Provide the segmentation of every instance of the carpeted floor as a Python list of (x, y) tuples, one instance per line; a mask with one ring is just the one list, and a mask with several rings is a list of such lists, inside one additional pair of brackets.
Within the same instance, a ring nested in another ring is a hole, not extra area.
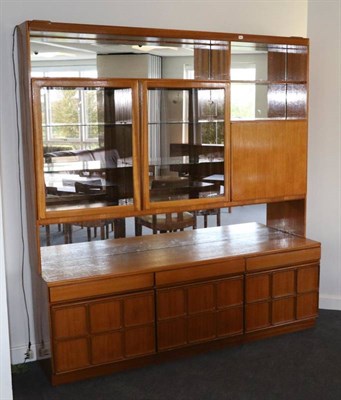
[(24, 371), (13, 374), (14, 399), (51, 400), (102, 400), (106, 399), (121, 400), (276, 400), (341, 400), (341, 311), (333, 311), (321, 310), (316, 327), (308, 330), (203, 354), (171, 362), (75, 383), (52, 387), (37, 363), (29, 363)]

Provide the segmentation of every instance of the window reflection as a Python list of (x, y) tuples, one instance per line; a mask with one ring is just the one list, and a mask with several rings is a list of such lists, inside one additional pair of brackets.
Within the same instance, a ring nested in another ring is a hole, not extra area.
[(207, 89), (195, 88), (187, 89), (166, 88), (162, 89), (150, 89), (148, 93), (149, 116), (148, 127), (150, 194), (150, 201), (163, 201), (220, 196), (224, 195), (224, 175), (225, 95), (224, 89)]
[(307, 72), (307, 46), (238, 42), (231, 42), (231, 118), (237, 120), (245, 120), (275, 118), (279, 119), (300, 118), (306, 118), (307, 98), (306, 90)]
[(231, 83), (231, 118), (234, 120), (247, 120), (272, 118), (276, 119), (305, 118), (306, 116), (307, 92), (305, 84), (285, 84), (283, 83), (277, 84), (249, 83)]
[(48, 211), (59, 210), (75, 210), (79, 208), (87, 208), (133, 204), (132, 154), (133, 150), (132, 139), (132, 88), (60, 87), (43, 87), (41, 91), (42, 122), (45, 190), (46, 194), (46, 207)]

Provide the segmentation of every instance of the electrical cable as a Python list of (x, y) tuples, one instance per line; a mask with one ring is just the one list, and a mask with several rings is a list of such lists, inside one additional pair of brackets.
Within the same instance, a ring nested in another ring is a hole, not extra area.
[(24, 232), (23, 221), (23, 195), (22, 190), (21, 167), (21, 160), (20, 156), (21, 152), (21, 137), (19, 123), (18, 91), (18, 85), (16, 69), (15, 54), (16, 35), (18, 27), (17, 24), (13, 30), (12, 39), (12, 61), (14, 81), (15, 91), (16, 122), (17, 140), (18, 173), (19, 191), (20, 218), (21, 240), (21, 283), (27, 320), (28, 342), (27, 351), (25, 354), (24, 364), (29, 358), (29, 353), (31, 349), (31, 337), (30, 318), (28, 310), (27, 298), (24, 279), (25, 275), (25, 264), (24, 260), (25, 248)]

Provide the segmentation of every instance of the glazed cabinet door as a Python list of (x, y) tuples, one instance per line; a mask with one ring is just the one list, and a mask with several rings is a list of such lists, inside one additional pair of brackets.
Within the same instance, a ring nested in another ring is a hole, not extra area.
[(45, 78), (32, 80), (34, 127), (35, 164), (39, 219), (48, 218), (56, 218), (93, 216), (107, 214), (118, 216), (140, 209), (138, 129), (139, 125), (138, 94), (138, 85), (136, 80), (118, 79)]
[(296, 267), (279, 269), (263, 273), (248, 274), (246, 277), (245, 302), (245, 325), (246, 332), (249, 332), (273, 326), (285, 324), (300, 320), (316, 317), (318, 312), (318, 300), (319, 264), (308, 264)]
[(154, 295), (153, 291), (122, 296), (117, 296), (79, 304), (73, 304), (62, 306), (53, 306), (51, 310), (52, 334), (54, 345), (54, 364), (56, 373), (69, 371), (73, 370), (150, 354), (155, 352)]
[(229, 87), (226, 82), (212, 81), (148, 80), (142, 82), (143, 104), (142, 126), (143, 142), (142, 147), (143, 157), (143, 204), (146, 209), (174, 207), (185, 209), (185, 205), (212, 204), (229, 199), (229, 114), (228, 110), (229, 100)]
[(213, 340), (217, 338), (243, 334), (243, 276), (236, 277), (201, 283), (181, 286), (157, 290), (157, 320), (158, 342), (158, 350), (161, 351), (196, 343)]

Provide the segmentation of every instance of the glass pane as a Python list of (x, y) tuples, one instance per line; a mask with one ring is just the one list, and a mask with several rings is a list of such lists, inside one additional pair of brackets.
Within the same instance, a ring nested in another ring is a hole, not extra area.
[(231, 83), (231, 119), (254, 119), (256, 116), (256, 84), (252, 83), (247, 83), (243, 84)]
[(306, 118), (307, 98), (307, 89), (305, 84), (272, 84), (234, 83), (231, 86), (231, 117), (234, 121), (240, 119), (245, 120), (275, 118), (279, 119), (292, 118)]
[[(79, 72), (78, 71), (73, 69), (73, 70), (62, 69), (60, 70), (55, 69), (55, 70), (50, 71), (46, 72), (46, 77), (77, 77), (79, 76)], [(51, 65), (53, 65), (52, 63)]]
[(67, 141), (68, 139), (72, 139), (76, 140), (80, 139), (80, 125), (72, 126), (64, 124), (60, 126), (55, 126), (51, 125), (49, 126), (50, 130), (50, 135), (51, 139), (53, 139), (58, 140), (58, 139)]
[(224, 192), (224, 141), (225, 123), (224, 119), (225, 99), (224, 89), (200, 89), (151, 89), (148, 93), (149, 118), (148, 125), (149, 167), (150, 183), (150, 201), (161, 201), (223, 196)]
[(308, 51), (306, 46), (288, 46), (288, 50), (287, 73), (287, 80), (289, 81), (300, 82), (298, 81), (307, 82), (308, 55)]
[[(276, 82), (284, 81), (303, 82), (307, 81), (307, 47), (295, 45), (280, 45), (261, 43), (231, 42), (231, 80), (262, 80)], [(250, 79), (250, 74), (246, 71), (254, 69), (254, 77)]]
[[(81, 33), (51, 32), (49, 36), (37, 31), (31, 33), (30, 47), (31, 51), (31, 61), (32, 69), (39, 71), (45, 71), (49, 77), (73, 77), (77, 76), (107, 78), (128, 78), (197, 79), (228, 79), (229, 75), (228, 66), (228, 49), (229, 43), (225, 41), (187, 38), (162, 38), (150, 36), (146, 37), (115, 35), (105, 35), (101, 41), (100, 35), (88, 35)], [(72, 67), (64, 67), (72, 63)], [(56, 62), (61, 66), (56, 68)]]
[(49, 100), (49, 104), (51, 116), (51, 122), (56, 123), (79, 123), (79, 115), (78, 110), (80, 105), (80, 101), (79, 92), (77, 89), (57, 89), (53, 88), (51, 89), (47, 89), (47, 96)]
[[(278, 54), (284, 54), (283, 51), (282, 46), (274, 47), (267, 44), (242, 42), (231, 42), (231, 79), (236, 80), (268, 80), (268, 63), (274, 51)], [(283, 81), (285, 77), (285, 65), (278, 64), (277, 67), (278, 77)], [(243, 74), (241, 70), (253, 70), (253, 78), (250, 78), (250, 73), (244, 72)], [(240, 71), (236, 77), (236, 70)]]
[(306, 85), (302, 84), (291, 84), (293, 85), (288, 85), (287, 90), (287, 118), (306, 118), (307, 112), (307, 89)]
[(72, 210), (97, 207), (133, 204), (132, 145), (132, 90), (128, 88), (66, 88), (55, 87), (41, 89), (41, 97), (47, 99), (42, 105), (42, 113), (45, 117), (45, 122), (43, 126), (43, 138), (44, 172), (47, 210)]
[(82, 91), (83, 94), (84, 100), (84, 105), (85, 121), (88, 123), (93, 123), (98, 124), (98, 112), (97, 99), (97, 95), (96, 91), (92, 90)]
[(281, 119), (286, 117), (286, 85), (280, 85), (273, 84), (275, 85), (268, 85), (267, 90), (268, 109), (268, 113), (267, 117), (270, 118), (281, 118)]

